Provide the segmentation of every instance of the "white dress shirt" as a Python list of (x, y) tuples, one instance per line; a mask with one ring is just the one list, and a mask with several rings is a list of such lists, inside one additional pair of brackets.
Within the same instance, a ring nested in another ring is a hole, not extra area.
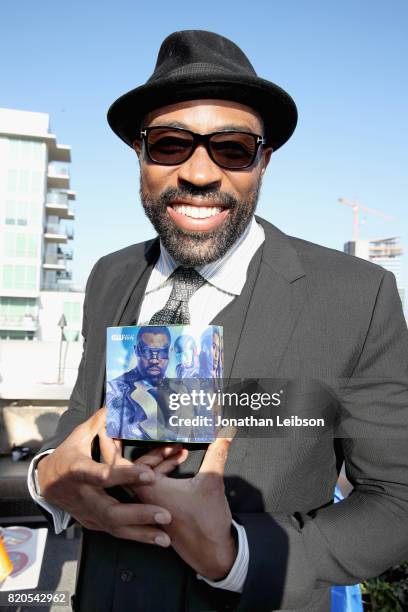
[[(218, 313), (240, 293), (245, 285), (248, 267), (254, 255), (265, 239), (263, 228), (253, 218), (244, 232), (223, 257), (212, 263), (195, 268), (208, 281), (192, 295), (189, 301), (190, 321), (192, 325), (208, 325)], [(169, 277), (178, 265), (161, 243), (160, 256), (153, 269), (147, 284), (137, 323), (138, 325), (147, 324), (152, 316), (165, 305), (171, 293), (172, 283)], [(226, 578), (220, 581), (212, 581), (199, 575), (196, 576), (214, 587), (241, 592), (247, 575), (249, 559), (248, 541), (244, 527), (233, 521), (238, 537), (238, 552), (234, 564)], [(36, 492), (40, 490), (37, 481), (36, 466), (40, 457), (54, 451), (51, 449), (34, 457), (30, 465), (28, 475), (28, 488), (33, 499), (53, 516), (55, 533), (59, 533), (66, 528), (71, 517), (68, 513), (50, 504)]]

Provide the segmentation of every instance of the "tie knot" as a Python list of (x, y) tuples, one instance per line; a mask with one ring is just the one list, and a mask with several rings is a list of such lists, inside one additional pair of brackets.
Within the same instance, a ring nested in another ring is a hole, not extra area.
[(172, 296), (177, 300), (185, 302), (189, 300), (192, 295), (206, 282), (202, 275), (192, 267), (179, 266), (172, 272), (171, 278), (174, 281), (173, 286), (174, 295)]
[(190, 323), (190, 316), (188, 302), (192, 296), (206, 281), (194, 268), (190, 267), (179, 266), (173, 272), (170, 277), (172, 281), (172, 290), (167, 302), (163, 308), (154, 314), (149, 323), (153, 325), (159, 324), (164, 325), (170, 324), (187, 325)]

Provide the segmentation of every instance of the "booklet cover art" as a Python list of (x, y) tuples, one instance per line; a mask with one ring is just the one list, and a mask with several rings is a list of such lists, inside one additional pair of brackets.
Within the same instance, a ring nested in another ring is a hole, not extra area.
[[(223, 331), (221, 326), (159, 325), (107, 327), (106, 391), (107, 419), (107, 434), (111, 437), (129, 440), (203, 442), (211, 442), (216, 438), (215, 421), (216, 406), (207, 404), (203, 399), (218, 388), (223, 375)], [(174, 398), (185, 398), (189, 396), (190, 401), (175, 402)], [(203, 401), (192, 401), (190, 397), (199, 398)]]

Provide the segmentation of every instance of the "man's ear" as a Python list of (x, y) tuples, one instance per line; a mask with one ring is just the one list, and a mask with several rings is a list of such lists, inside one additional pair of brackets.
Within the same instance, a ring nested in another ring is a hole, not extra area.
[(261, 177), (264, 174), (268, 165), (273, 151), (272, 147), (267, 147), (269, 148), (264, 149), (262, 157), (261, 166)]
[(136, 139), (132, 144), (133, 147), (139, 159), (140, 159), (141, 154), (142, 142), (140, 139)]

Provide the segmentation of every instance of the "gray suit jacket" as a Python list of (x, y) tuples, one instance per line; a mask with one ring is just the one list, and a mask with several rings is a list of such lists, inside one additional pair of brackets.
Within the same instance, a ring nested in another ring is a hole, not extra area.
[[(85, 530), (77, 591), (77, 608), (87, 612), (130, 609), (148, 612), (158, 610), (288, 610), (321, 611), (330, 609), (330, 584), (354, 584), (408, 558), (408, 334), (393, 274), (366, 261), (286, 235), (259, 217), (266, 234), (265, 242), (252, 261), (244, 291), (212, 321), (224, 326), (226, 376), (263, 378), (280, 377), (316, 379), (330, 385), (346, 380), (344, 408), (355, 427), (356, 436), (334, 438), (328, 435), (236, 439), (232, 444), (225, 475), (226, 493), (236, 519), (246, 527), (251, 560), (242, 596), (216, 590), (197, 580), (193, 571), (172, 551), (116, 539), (108, 535)], [(68, 411), (62, 416), (56, 434), (44, 448), (54, 448), (78, 425), (102, 405), (103, 397), (106, 326), (134, 323), (150, 272), (158, 256), (158, 240), (125, 248), (98, 261), (91, 274), (86, 289), (83, 332), (86, 342), (77, 380)], [(333, 506), (333, 489), (343, 460), (354, 491), (347, 499)], [(181, 476), (198, 470), (204, 451), (193, 451), (179, 472)]]

